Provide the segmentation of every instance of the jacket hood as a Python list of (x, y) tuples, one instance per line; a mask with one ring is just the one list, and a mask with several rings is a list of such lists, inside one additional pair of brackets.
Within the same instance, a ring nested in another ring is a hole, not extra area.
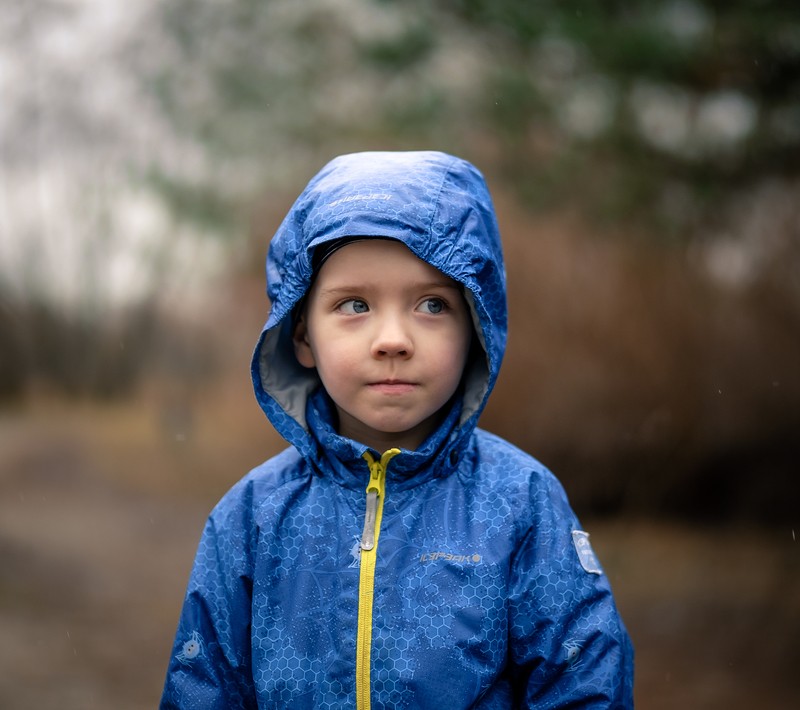
[(272, 239), (267, 256), (267, 291), (272, 307), (254, 352), (251, 371), (257, 400), (277, 431), (305, 456), (316, 456), (317, 448), (305, 415), (309, 396), (321, 385), (315, 370), (306, 369), (296, 361), (291, 336), (293, 311), (311, 286), (313, 252), (322, 244), (346, 237), (375, 237), (399, 240), (417, 256), (462, 285), (484, 357), (474, 358), (467, 368), (459, 417), (450, 440), (453, 445), (471, 434), (497, 377), (506, 345), (507, 323), (505, 276), (499, 232), (491, 199), (482, 174), (467, 161), (437, 151), (411, 152), (368, 152), (341, 156), (331, 161), (313, 178), (295, 202)]

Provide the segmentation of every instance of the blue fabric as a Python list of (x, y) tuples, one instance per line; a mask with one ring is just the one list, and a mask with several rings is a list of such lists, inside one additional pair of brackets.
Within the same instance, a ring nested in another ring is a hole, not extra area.
[(439, 427), (416, 451), (403, 450), (389, 465), (376, 572), (371, 669), (372, 708), (632, 708), (633, 651), (607, 582), (577, 521), (560, 484), (539, 461), (475, 425), (498, 374), (506, 342), (505, 280), (499, 235), (490, 198), (481, 174), (467, 162), (438, 152), (355, 154), (334, 159), (309, 183), (272, 239), (266, 268), (272, 309), (254, 354), (252, 370), (256, 397), (274, 426), (293, 446), (249, 473), (217, 504), (205, 527), (190, 580), (165, 685), (161, 708), (355, 708), (355, 662), (359, 573), (357, 544), (363, 523), (367, 467), (361, 456), (366, 447), (335, 432), (332, 405), (312, 372), (295, 364), (289, 339), (292, 311), (308, 290), (315, 246), (347, 235), (396, 238), (434, 267), (463, 284), (476, 320), (483, 352), (471, 365), (461, 393)]

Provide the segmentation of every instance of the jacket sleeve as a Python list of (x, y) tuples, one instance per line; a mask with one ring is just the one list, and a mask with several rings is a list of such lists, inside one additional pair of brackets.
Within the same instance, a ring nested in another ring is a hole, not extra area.
[(515, 555), (513, 564), (509, 604), (510, 668), (518, 708), (633, 708), (633, 649), (627, 632), (616, 608), (608, 581), (591, 549), (587, 533), (581, 531), (561, 485), (548, 471), (533, 475), (530, 488), (531, 522)]
[(252, 566), (248, 506), (223, 500), (208, 519), (198, 549), (185, 598), (169, 664), (160, 706), (161, 710), (211, 710), (256, 708), (256, 704), (251, 672), (250, 627), (252, 588)]

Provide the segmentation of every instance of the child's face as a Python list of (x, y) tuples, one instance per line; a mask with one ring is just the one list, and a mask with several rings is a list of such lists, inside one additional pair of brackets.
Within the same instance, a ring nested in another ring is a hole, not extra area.
[(323, 265), (308, 296), (305, 310), (296, 327), (294, 338), (297, 359), (304, 367), (316, 367), (323, 385), (338, 409), (339, 433), (382, 452), (394, 446), (415, 450), (439, 423), (439, 413), (457, 389), (465, 366), (472, 337), (471, 318), (460, 285), (423, 261), (397, 241), (374, 239), (347, 244), (331, 255)]

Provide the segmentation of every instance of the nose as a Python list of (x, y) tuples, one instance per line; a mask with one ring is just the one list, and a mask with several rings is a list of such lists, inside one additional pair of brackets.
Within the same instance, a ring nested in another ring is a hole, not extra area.
[(374, 336), (371, 349), (373, 357), (380, 358), (392, 357), (407, 358), (413, 356), (413, 342), (407, 325), (401, 317), (392, 315), (385, 315), (377, 324), (377, 329)]

